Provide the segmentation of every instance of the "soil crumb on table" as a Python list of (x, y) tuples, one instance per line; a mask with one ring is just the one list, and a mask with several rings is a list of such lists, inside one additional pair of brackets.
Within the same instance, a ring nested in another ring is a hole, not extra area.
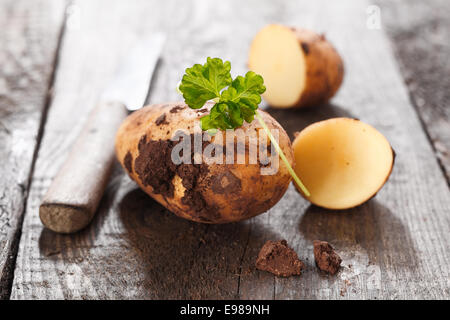
[(301, 270), (304, 269), (304, 265), (302, 261), (300, 261), (296, 252), (292, 248), (288, 247), (286, 240), (276, 241), (277, 242), (268, 240), (264, 245), (260, 251), (256, 263), (256, 268), (260, 270), (271, 272), (277, 276), (286, 277), (301, 274)]
[(338, 254), (334, 250), (332, 246), (326, 241), (315, 240), (313, 241), (314, 249), (314, 255), (316, 264), (319, 269), (332, 275), (336, 274), (340, 267), (342, 260)]

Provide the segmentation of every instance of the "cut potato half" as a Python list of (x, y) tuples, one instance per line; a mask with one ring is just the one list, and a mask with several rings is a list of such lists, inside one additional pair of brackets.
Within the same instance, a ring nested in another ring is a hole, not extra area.
[(250, 69), (263, 76), (266, 90), (263, 96), (272, 107), (281, 108), (302, 107), (322, 104), (327, 101), (336, 93), (343, 79), (343, 64), (339, 55), (329, 42), (322, 36), (308, 30), (277, 25), (268, 25), (256, 35), (251, 45), (248, 64)]
[(295, 172), (303, 182), (311, 194), (307, 199), (316, 205), (330, 209), (345, 209), (357, 206), (368, 200), (376, 194), (387, 180), (392, 170), (394, 162), (394, 153), (387, 139), (373, 127), (358, 120), (347, 118), (335, 118), (312, 124), (300, 132), (296, 137), (293, 144), (296, 165)]

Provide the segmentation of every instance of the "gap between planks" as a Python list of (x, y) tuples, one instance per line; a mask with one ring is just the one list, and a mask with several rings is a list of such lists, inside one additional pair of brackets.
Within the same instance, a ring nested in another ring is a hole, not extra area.
[(25, 194), (23, 204), (23, 209), (21, 213), (21, 217), (18, 223), (16, 233), (14, 237), (14, 242), (11, 246), (11, 250), (13, 254), (13, 258), (11, 259), (10, 272), (8, 275), (8, 286), (4, 298), (9, 299), (11, 294), (13, 279), (14, 281), (14, 273), (17, 255), (22, 232), (22, 227), (26, 211), (27, 203), (36, 161), (44, 131), (48, 112), (52, 99), (52, 91), (59, 60), (59, 53), (66, 28), (66, 16), (64, 12), (63, 21), (58, 34), (56, 48), (52, 63), (51, 72), (47, 87), (47, 92), (39, 125), (38, 133), (36, 139), (36, 143), (32, 158), (30, 169), (27, 180), (27, 186), (25, 189)]
[[(34, 169), (42, 138), (47, 117), (48, 109), (50, 105), (52, 96), (52, 87), (55, 77), (58, 61), (59, 51), (65, 29), (65, 14), (67, 6), (63, 6), (61, 23), (56, 33), (56, 44), (50, 64), (50, 72), (45, 89), (44, 99), (43, 103), (33, 150), (27, 176), (24, 181), (18, 184), (22, 190), (22, 209), (19, 213), (15, 226), (15, 230), (12, 231), (12, 235), (6, 245), (9, 246), (8, 251), (2, 272), (0, 275), (0, 300), (5, 300), (10, 299), (11, 292), (14, 279), (14, 274), (19, 245), (22, 233), (22, 229), (29, 193), (31, 186)], [(6, 5), (7, 3), (2, 4)]]

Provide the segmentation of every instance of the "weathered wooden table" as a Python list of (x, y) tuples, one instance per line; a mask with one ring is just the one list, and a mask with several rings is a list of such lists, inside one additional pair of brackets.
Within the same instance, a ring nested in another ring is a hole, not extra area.
[[(429, 2), (412, 1), (371, 3), (364, 1), (272, 1), (268, 0), (198, 1), (131, 1), (91, 0), (66, 2), (58, 0), (0, 0), (0, 297), (4, 299), (43, 298), (97, 299), (102, 298), (176, 298), (349, 299), (450, 298), (450, 54), (450, 22), (447, 17), (450, 6), (446, 0)], [(235, 74), (245, 71), (249, 42), (258, 29), (271, 21), (306, 27), (325, 33), (341, 53), (345, 61), (346, 74), (343, 86), (331, 104), (304, 111), (270, 111), (291, 134), (314, 121), (339, 116), (356, 117), (375, 126), (389, 139), (397, 153), (396, 165), (389, 181), (376, 198), (357, 208), (343, 212), (327, 211), (311, 205), (297, 195), (292, 185), (282, 200), (267, 213), (244, 222), (225, 225), (204, 225), (183, 220), (166, 211), (143, 193), (117, 168), (94, 221), (87, 229), (72, 236), (55, 234), (43, 228), (38, 217), (39, 203), (85, 121), (100, 92), (129, 46), (143, 33), (163, 30), (168, 33), (168, 40), (150, 94), (150, 102), (179, 100), (175, 87), (186, 67), (211, 55), (231, 60)], [(257, 253), (266, 240), (286, 238), (307, 264), (307, 270), (299, 277), (283, 279), (252, 269)], [(345, 261), (338, 276), (330, 277), (319, 274), (314, 265), (311, 242), (315, 239), (329, 240), (338, 250)], [(371, 19), (380, 8), (382, 28), (378, 29)]]

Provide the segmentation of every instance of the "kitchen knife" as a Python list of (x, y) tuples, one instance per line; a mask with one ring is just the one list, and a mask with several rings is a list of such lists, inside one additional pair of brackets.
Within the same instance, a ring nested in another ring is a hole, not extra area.
[(80, 230), (87, 226), (93, 218), (110, 176), (115, 157), (114, 150), (114, 144), (116, 132), (121, 123), (128, 114), (127, 110), (132, 111), (141, 108), (145, 103), (153, 73), (160, 55), (165, 39), (164, 34), (154, 34), (140, 42), (127, 53), (126, 57), (119, 67), (111, 82), (104, 91), (89, 117), (80, 135), (77, 139), (67, 159), (56, 176), (45, 196), (39, 208), (40, 219), (47, 228), (60, 233), (72, 233)]

